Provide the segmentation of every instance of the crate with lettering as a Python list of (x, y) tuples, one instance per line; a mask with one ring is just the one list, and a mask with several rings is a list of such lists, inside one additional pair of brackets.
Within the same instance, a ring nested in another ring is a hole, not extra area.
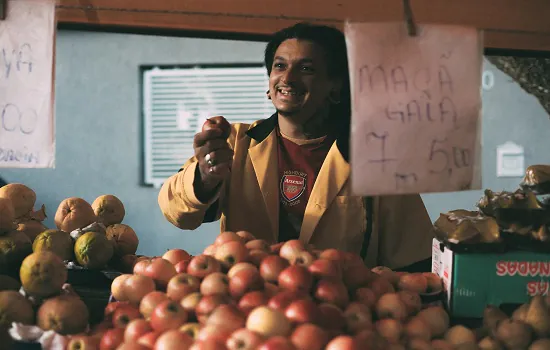
[(550, 253), (523, 251), (509, 251), (502, 253), (474, 253), (454, 252), (440, 241), (434, 238), (432, 249), (432, 271), (443, 279), (446, 304), (453, 318), (482, 318), (485, 306), (490, 305), (499, 306), (504, 309), (512, 309), (520, 304), (528, 302), (530, 296), (538, 294), (547, 295), (550, 287)]

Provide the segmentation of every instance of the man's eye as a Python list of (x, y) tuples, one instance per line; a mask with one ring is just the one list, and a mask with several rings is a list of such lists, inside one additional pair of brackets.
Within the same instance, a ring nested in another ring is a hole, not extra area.
[(274, 63), (274, 68), (280, 69), (284, 68), (285, 65), (282, 63)]
[(307, 72), (314, 72), (314, 71), (313, 67), (309, 66), (302, 66), (301, 69), (302, 71)]

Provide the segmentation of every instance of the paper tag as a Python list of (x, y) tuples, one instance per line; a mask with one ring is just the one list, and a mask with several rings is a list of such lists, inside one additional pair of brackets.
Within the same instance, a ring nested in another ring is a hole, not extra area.
[(55, 0), (8, 0), (6, 20), (0, 21), (0, 80), (0, 167), (17, 168), (39, 168), (54, 167), (55, 151), (54, 120), (54, 97), (55, 13)]
[(352, 97), (351, 164), (352, 189), (357, 195), (381, 195), (455, 191), (479, 189), (481, 185), (480, 163), (482, 46), (480, 33), (474, 28), (433, 25), (420, 26), (418, 36), (410, 37), (404, 23), (347, 23), (345, 29), (349, 62)]

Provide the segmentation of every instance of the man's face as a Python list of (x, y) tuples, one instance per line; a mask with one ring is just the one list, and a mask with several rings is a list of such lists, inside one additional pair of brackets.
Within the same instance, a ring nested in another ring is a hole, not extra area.
[(281, 116), (290, 118), (297, 123), (303, 124), (323, 109), (329, 108), (329, 102), (328, 98), (331, 91), (337, 87), (335, 81), (328, 76), (328, 64), (323, 49), (314, 43), (295, 39), (288, 39), (281, 44), (276, 51), (271, 72), (269, 78), (270, 96), (276, 109)]

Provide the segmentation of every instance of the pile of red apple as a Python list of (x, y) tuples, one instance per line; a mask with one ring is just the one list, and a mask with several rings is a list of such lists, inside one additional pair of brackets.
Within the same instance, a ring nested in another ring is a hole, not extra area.
[(116, 301), (109, 304), (105, 311), (105, 320), (87, 335), (73, 338), (69, 344), (69, 349), (87, 349), (87, 344), (104, 349), (229, 349), (234, 350), (267, 349), (452, 349), (451, 345), (441, 338), (449, 326), (449, 318), (442, 306), (423, 306), (420, 294), (441, 291), (441, 280), (432, 273), (397, 273), (385, 267), (369, 269), (358, 255), (333, 249), (317, 250), (297, 240), (271, 245), (254, 237), (247, 231), (224, 232), (200, 255), (192, 257), (180, 248), (171, 250), (161, 257), (139, 260), (134, 266), (134, 274), (121, 275), (113, 281), (111, 291)]

